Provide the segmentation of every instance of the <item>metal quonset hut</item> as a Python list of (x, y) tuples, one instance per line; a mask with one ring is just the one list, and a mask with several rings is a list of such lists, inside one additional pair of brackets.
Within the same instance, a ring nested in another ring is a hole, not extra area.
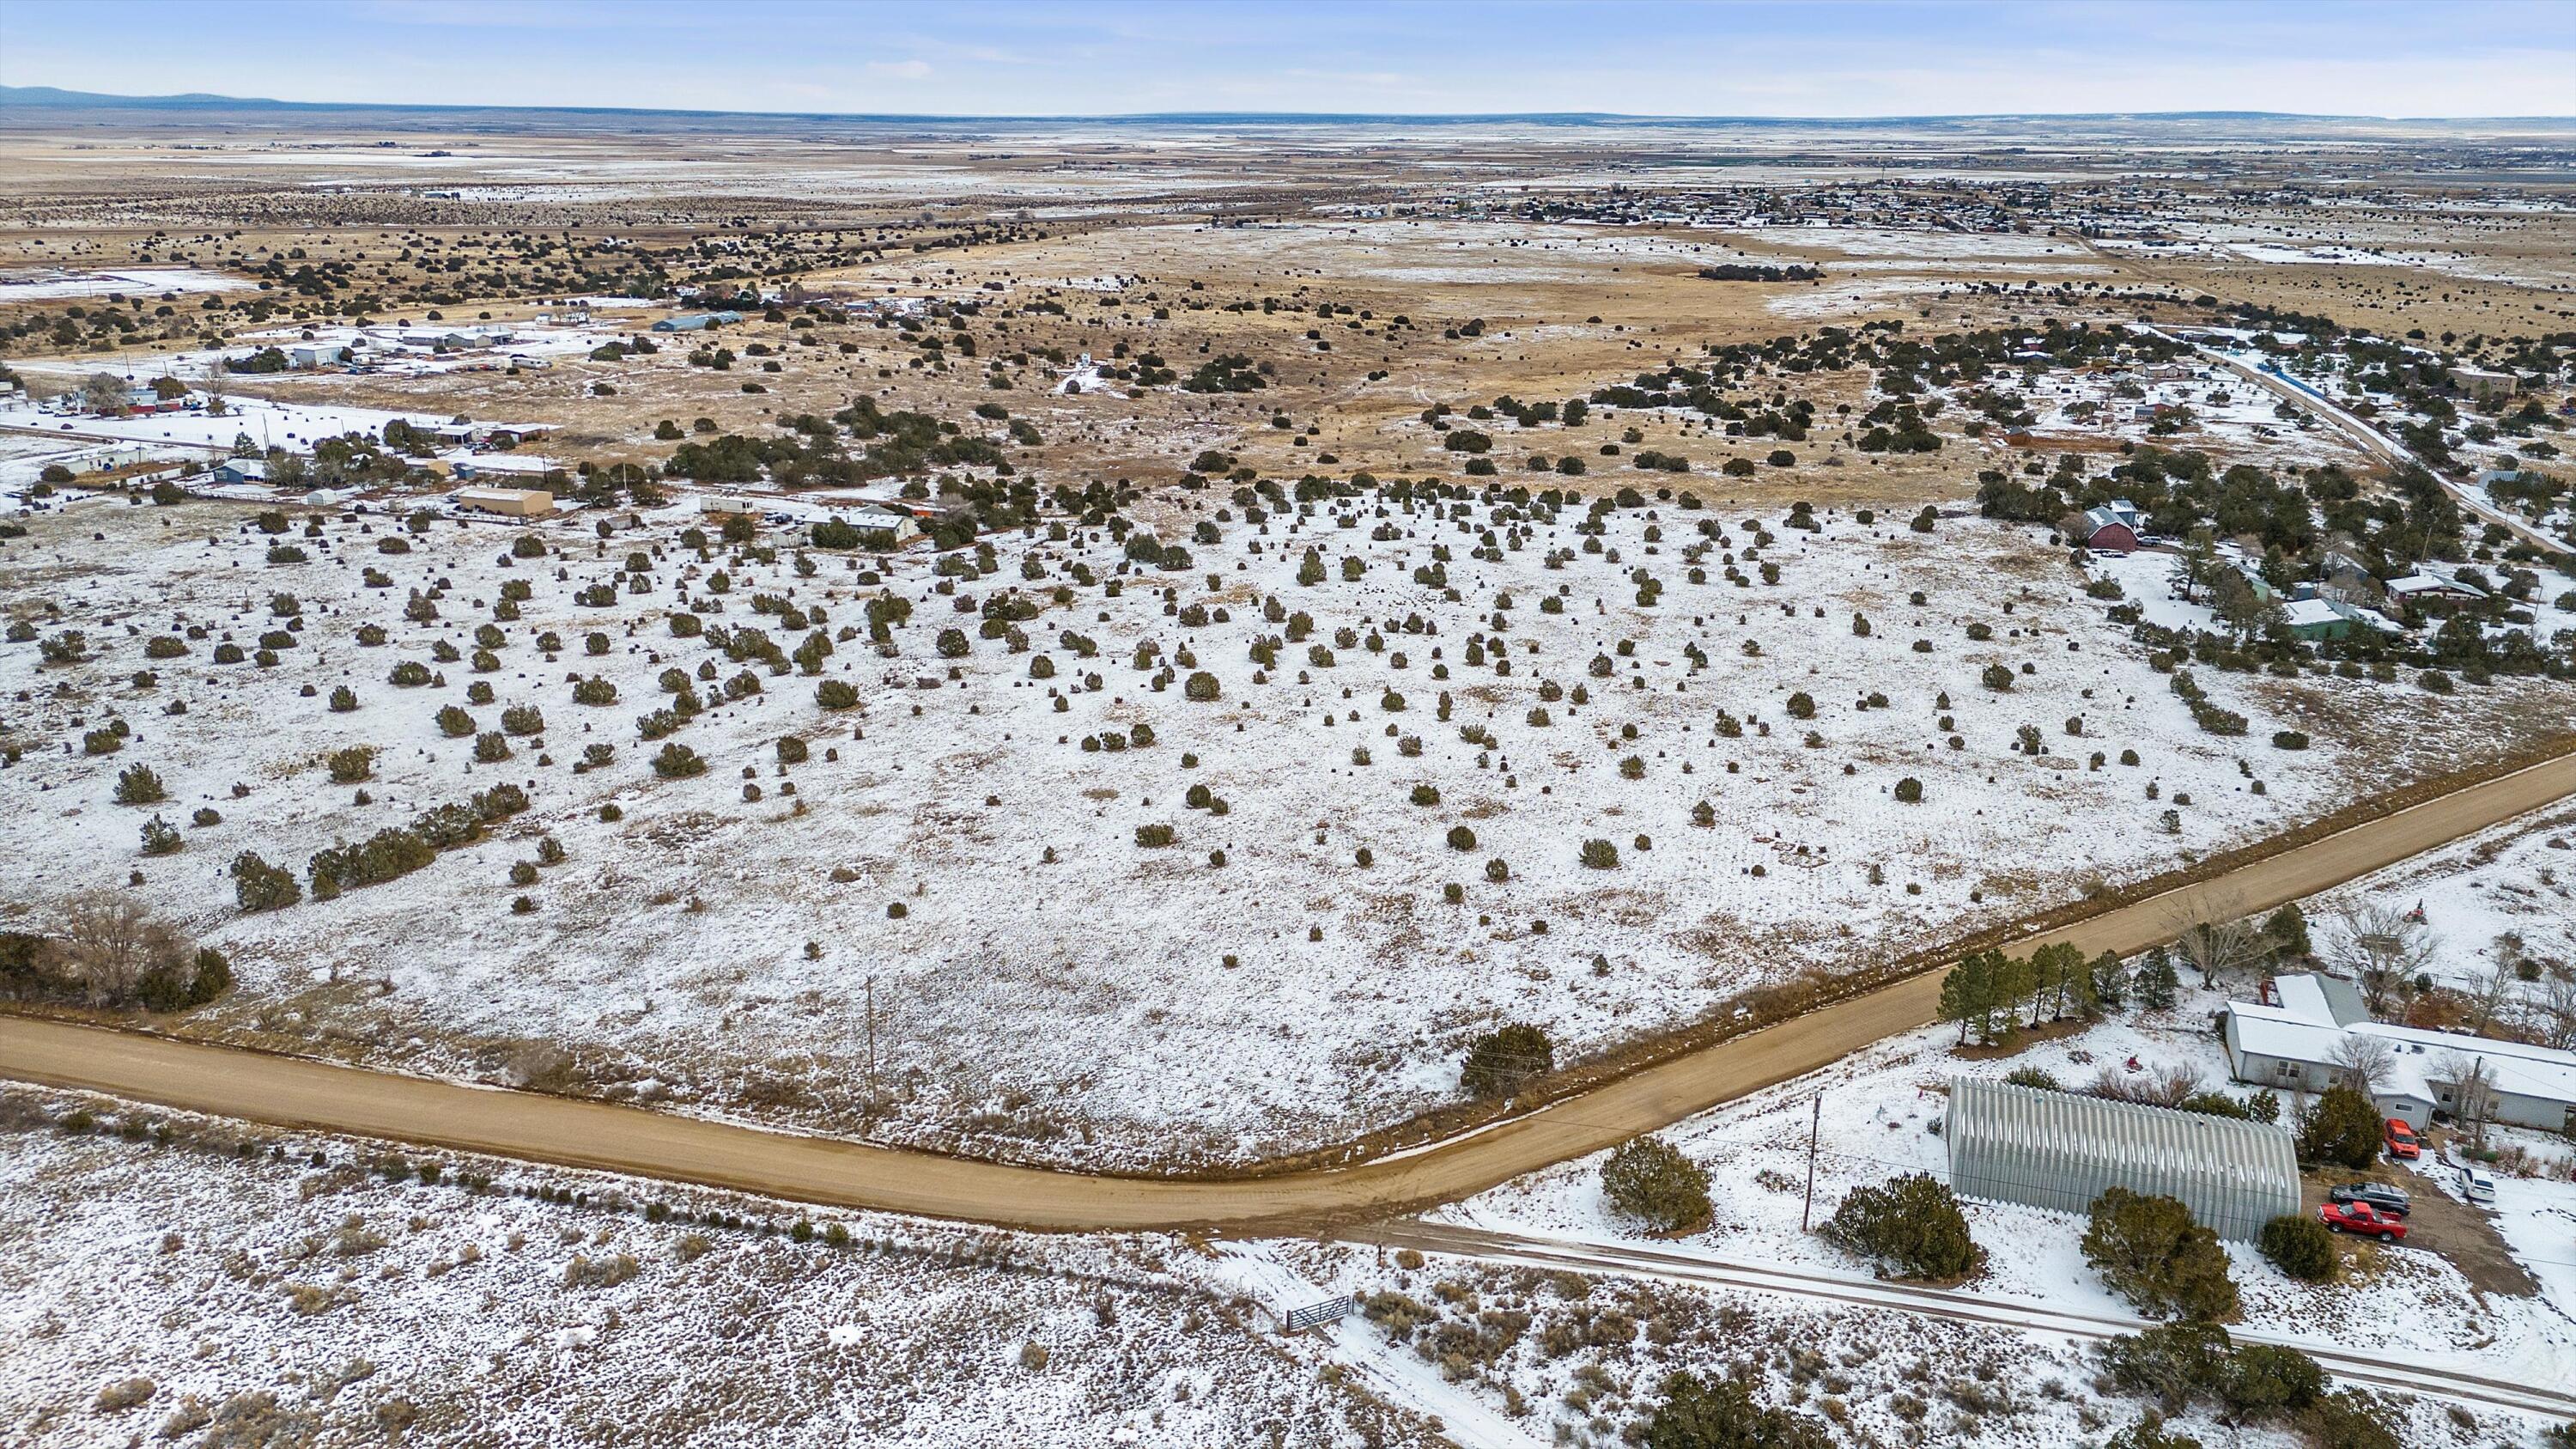
[(2226, 1238), (2252, 1241), (2272, 1217), (2299, 1213), (2301, 1204), (2292, 1135), (2277, 1126), (1962, 1077), (1952, 1082), (1945, 1129), (1951, 1185), (1962, 1196), (2086, 1215), (2095, 1199), (2111, 1186), (2178, 1199), (2190, 1208), (2196, 1220)]

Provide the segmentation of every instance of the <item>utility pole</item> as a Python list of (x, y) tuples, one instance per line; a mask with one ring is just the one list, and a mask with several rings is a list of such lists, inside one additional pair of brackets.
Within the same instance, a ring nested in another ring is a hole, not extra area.
[(866, 976), (866, 1034), (868, 1065), (869, 1114), (873, 1116), (877, 1110), (878, 1102), (874, 999), (874, 972)]
[(1810, 1231), (1812, 1212), (1818, 1130), (1821, 1110), (1821, 1091), (1811, 1101), (1811, 1124), (1806, 1173), (1805, 1200), (1802, 1210), (1802, 1234)]

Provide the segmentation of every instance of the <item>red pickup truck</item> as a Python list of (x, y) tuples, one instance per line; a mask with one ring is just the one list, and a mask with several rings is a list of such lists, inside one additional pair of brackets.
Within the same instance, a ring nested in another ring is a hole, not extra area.
[(2393, 1242), (2403, 1239), (2408, 1231), (2408, 1224), (2398, 1219), (2382, 1214), (2365, 1203), (2330, 1203), (2319, 1206), (2318, 1217), (2331, 1231), (2353, 1233), (2374, 1237), (2383, 1242)]

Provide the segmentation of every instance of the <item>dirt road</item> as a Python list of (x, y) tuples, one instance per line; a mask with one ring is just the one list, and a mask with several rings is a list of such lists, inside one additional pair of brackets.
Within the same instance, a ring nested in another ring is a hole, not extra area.
[[(1536, 1168), (1603, 1149), (1716, 1104), (1819, 1067), (1873, 1041), (1933, 1020), (1939, 978), (1925, 975), (1646, 1068), (1598, 1088), (1426, 1148), (1351, 1166), (1238, 1181), (1186, 1181), (1089, 1175), (955, 1159), (590, 1102), (464, 1085), (36, 1019), (0, 1016), (0, 1074), (248, 1120), (732, 1188), (796, 1200), (1047, 1230), (1161, 1229), (1294, 1230), (1377, 1217), (1469, 1195)], [(2576, 793), (2576, 753), (2458, 790), (2167, 894), (2118, 908), (2020, 944), (2068, 941), (2086, 952), (2133, 951), (2173, 938), (2179, 922), (2202, 910), (2231, 915), (2271, 909)]]
[[(2287, 380), (2207, 347), (2195, 348), (2206, 359), (2217, 362), (2345, 434), (2365, 450), (2395, 468), (2419, 463), (2412, 453), (2368, 423), (2306, 391)], [(2546, 552), (2567, 553), (2567, 544), (2531, 524), (2527, 519), (2495, 505), (2473, 487), (2429, 468), (2462, 508), (2478, 519), (2500, 526)]]

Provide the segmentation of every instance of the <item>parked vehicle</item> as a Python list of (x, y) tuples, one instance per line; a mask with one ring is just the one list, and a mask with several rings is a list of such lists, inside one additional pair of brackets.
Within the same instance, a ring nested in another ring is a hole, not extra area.
[(2318, 1209), (2319, 1218), (2331, 1231), (2369, 1236), (2386, 1243), (2403, 1239), (2409, 1230), (2407, 1224), (2393, 1217), (2384, 1216), (2368, 1205), (2361, 1203), (2346, 1204), (2328, 1203)]
[(2339, 1204), (2363, 1204), (2386, 1216), (2404, 1218), (2411, 1213), (2411, 1199), (2407, 1192), (2395, 1186), (2373, 1182), (2360, 1182), (2334, 1186), (2328, 1192), (2329, 1201)]
[(2472, 1165), (2463, 1165), (2460, 1169), (2460, 1183), (2463, 1195), (2472, 1203), (2491, 1204), (2495, 1201), (2495, 1186), (2492, 1177), (2482, 1168)]
[(2385, 1146), (2391, 1158), (2403, 1160), (2415, 1160), (2420, 1158), (2422, 1149), (2421, 1139), (2411, 1126), (2400, 1118), (2388, 1118), (2385, 1125)]

